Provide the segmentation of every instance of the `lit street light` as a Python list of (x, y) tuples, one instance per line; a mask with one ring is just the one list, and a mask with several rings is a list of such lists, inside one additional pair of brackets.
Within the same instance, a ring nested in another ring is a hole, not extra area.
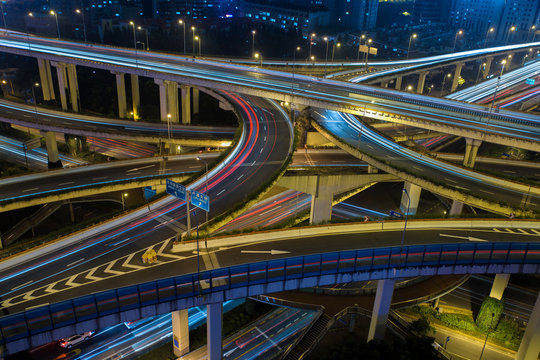
[(495, 29), (492, 27), (490, 27), (486, 33), (486, 36), (484, 42), (484, 47), (486, 47), (487, 41), (489, 34), (494, 32)]
[(360, 36), (358, 49), (357, 56), (357, 63), (359, 60), (359, 56), (362, 43), (362, 40), (364, 40), (366, 36), (367, 35), (363, 34)]
[(136, 43), (137, 43), (136, 39), (135, 24), (132, 20), (131, 22), (130, 20), (129, 25), (133, 27), (133, 36), (134, 46), (135, 50), (137, 48)]
[(336, 43), (334, 41), (332, 51), (332, 56), (331, 61), (334, 62), (335, 47), (337, 46), (338, 48), (342, 45), (338, 42), (339, 43)]
[(365, 61), (365, 65), (367, 71), (368, 69), (368, 61), (370, 49), (372, 41), (372, 39), (368, 39), (367, 41), (368, 47), (366, 54)]
[(171, 133), (171, 123), (170, 123), (172, 115), (171, 114), (167, 114), (167, 123), (168, 133), (169, 145), (170, 147)]
[(82, 15), (83, 27), (84, 42), (86, 43), (87, 41), (87, 34), (85, 20), (84, 14), (84, 10), (78, 9), (77, 9), (74, 11), (78, 14)]
[(191, 27), (192, 33), (192, 43), (193, 57), (195, 57), (195, 32), (196, 28), (193, 26)]
[(128, 196), (128, 193), (122, 193), (121, 197), (122, 199), (122, 208), (124, 212), (125, 210), (125, 198), (129, 197)]
[(183, 20), (179, 20), (178, 23), (182, 25), (183, 25), (183, 52), (185, 56), (186, 54), (186, 29), (185, 25), (186, 25), (184, 21)]
[[(10, 88), (11, 91), (9, 92), (13, 95), (14, 95), (14, 91), (12, 82), (13, 81), (9, 80)], [(3, 79), (1, 82), (4, 86), (5, 85), (9, 82)]]
[(463, 34), (463, 30), (460, 30), (456, 33), (453, 47), (453, 51), (452, 51), (454, 54), (456, 46), (457, 42), (458, 36)]
[(448, 74), (446, 74), (443, 78), (441, 89), (441, 96), (444, 90), (444, 86), (447, 78), (450, 78), (452, 76), (449, 72)]
[(515, 32), (516, 28), (515, 26), (511, 26), (505, 35), (505, 38), (504, 43), (506, 43), (506, 45), (509, 41), (510, 43), (510, 34)]
[(533, 39), (532, 39), (534, 42), (534, 36), (536, 35), (535, 30), (536, 30), (536, 26), (534, 25), (532, 25), (529, 30), (527, 37), (527, 41), (529, 41), (529, 39), (531, 32), (535, 32), (533, 34)]
[(411, 46), (412, 40), (417, 38), (417, 34), (415, 33), (413, 33), (410, 37), (408, 46), (407, 55), (406, 59), (409, 59), (409, 55)]
[(254, 30), (252, 30), (252, 56), (254, 56), (254, 44), (256, 31)]
[(58, 20), (58, 16), (56, 12), (53, 10), (51, 10), (50, 13), (51, 15), (55, 16), (56, 23), (58, 36), (58, 39), (60, 39), (60, 32)]
[[(143, 49), (144, 50), (146, 49), (148, 51), (149, 51), (149, 44), (148, 33), (148, 29), (146, 28), (144, 28), (146, 37), (146, 48), (144, 46)], [(143, 29), (140, 25), (139, 27), (138, 25), (137, 30), (143, 30)]]
[(256, 59), (260, 59), (260, 67), (262, 67), (263, 59), (262, 60), (262, 55), (258, 53), (255, 53), (254, 56)]
[(196, 40), (198, 41), (199, 57), (200, 59), (201, 55), (201, 38), (198, 36), (196, 36), (195, 39)]
[(309, 58), (311, 58), (312, 54), (312, 49), (313, 37), (317, 36), (316, 35), (315, 33), (312, 33), (310, 36), (309, 53)]
[(326, 48), (325, 63), (325, 68), (327, 64), (328, 54), (328, 36), (327, 38), (325, 35), (324, 40), (326, 43)]
[(479, 65), (479, 67), (476, 79), (476, 83), (477, 83), (479, 79), (480, 73), (483, 68), (484, 71), (487, 64), (486, 63), (482, 63), (480, 67)]

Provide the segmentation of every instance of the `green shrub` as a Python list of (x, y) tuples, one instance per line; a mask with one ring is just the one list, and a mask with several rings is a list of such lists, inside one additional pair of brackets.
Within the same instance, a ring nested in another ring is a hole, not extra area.
[(504, 304), (503, 300), (500, 300), (487, 296), (484, 300), (482, 304), (478, 315), (476, 319), (476, 324), (481, 331), (487, 331), (494, 328), (498, 324), (499, 320), (504, 308)]

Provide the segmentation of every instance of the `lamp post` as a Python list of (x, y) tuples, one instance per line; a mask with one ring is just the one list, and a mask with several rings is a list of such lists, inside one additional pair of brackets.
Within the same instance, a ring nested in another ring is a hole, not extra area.
[(121, 197), (122, 199), (122, 208), (124, 212), (125, 210), (125, 198), (129, 197), (128, 196), (128, 193), (122, 193)]
[(171, 114), (167, 114), (167, 125), (168, 133), (169, 145), (170, 147), (171, 133), (171, 123), (170, 125), (171, 118)]
[(458, 36), (463, 34), (463, 30), (460, 30), (456, 33), (453, 47), (453, 51), (452, 51), (454, 54), (456, 46), (457, 42)]
[[(146, 49), (148, 52), (149, 48), (148, 31), (148, 30), (145, 26), (144, 31), (145, 29), (146, 41), (146, 47), (143, 47), (143, 51), (144, 50)], [(140, 25), (139, 27), (138, 25), (137, 30), (143, 30), (143, 29)]]
[(417, 38), (417, 34), (415, 33), (413, 33), (410, 37), (408, 45), (407, 56), (406, 58), (408, 61), (409, 57), (410, 49), (412, 41), (412, 40)]
[(365, 34), (362, 34), (359, 39), (359, 45), (357, 55), (357, 63), (359, 60), (359, 56), (362, 43), (362, 40), (366, 38)]
[(368, 70), (368, 61), (370, 49), (370, 46), (372, 42), (372, 39), (368, 39), (367, 41), (368, 47), (366, 54), (365, 63), (366, 70)]
[(487, 331), (486, 338), (479, 358), (481, 360), (484, 353), (484, 351), (486, 347), (488, 338), (491, 330), (492, 330), (494, 317), (496, 315), (493, 313), (491, 314), (492, 318), (491, 321), (490, 326)]
[(254, 44), (256, 31), (254, 30), (252, 30), (252, 56), (254, 56)]
[(328, 37), (325, 36), (324, 39), (325, 43), (326, 41), (326, 46), (325, 61), (325, 67), (327, 66), (328, 52)]
[(199, 41), (198, 42), (199, 54), (199, 59), (201, 56), (201, 39), (198, 35), (197, 37), (196, 35), (195, 40)]
[(135, 24), (132, 20), (131, 22), (130, 20), (129, 25), (133, 27), (133, 36), (134, 46), (135, 50), (137, 48), (136, 43), (137, 42), (136, 39)]
[(256, 59), (259, 59), (259, 63), (260, 67), (262, 67), (263, 59), (262, 60), (262, 55), (258, 53), (255, 53), (254, 56)]
[(312, 56), (312, 49), (313, 37), (317, 36), (316, 35), (315, 33), (312, 33), (310, 36), (309, 53), (309, 58), (313, 57)]
[(83, 27), (83, 31), (84, 41), (86, 44), (87, 40), (87, 33), (84, 14), (84, 9), (77, 9), (74, 11), (78, 14), (82, 15)]
[(335, 47), (337, 46), (338, 48), (342, 45), (339, 42), (337, 43), (334, 42), (332, 50), (332, 55), (331, 62), (334, 62)]
[[(205, 163), (205, 174), (206, 178), (205, 185), (205, 195), (209, 196), (208, 195), (208, 164), (205, 160), (200, 157), (197, 157), (196, 159)], [(206, 212), (206, 222), (208, 222), (208, 212)]]
[(408, 214), (410, 209), (410, 197), (408, 193), (407, 189), (403, 188), (403, 193), (407, 196), (408, 202), (407, 209), (405, 215), (405, 221), (401, 239), (400, 254), (400, 263), (401, 261), (403, 248), (405, 239), (405, 235), (408, 218)]
[(178, 22), (179, 24), (183, 25), (183, 52), (185, 56), (186, 54), (186, 25), (184, 21), (180, 19)]
[(32, 93), (34, 106), (36, 114), (37, 114), (37, 102), (34, 87), (39, 87), (40, 85), (40, 84), (36, 82), (37, 83), (32, 84)]
[(490, 27), (486, 33), (486, 36), (484, 42), (484, 47), (486, 47), (487, 41), (489, 34), (494, 32), (495, 29), (492, 27)]
[(503, 59), (501, 62), (502, 65), (499, 76), (498, 76), (495, 90), (490, 108), (490, 110), (488, 116), (488, 122), (489, 122), (496, 98), (496, 97), (498, 90), (501, 77), (503, 74), (505, 68), (506, 60), (507, 59)]
[(4, 23), (4, 29), (7, 29), (6, 21), (4, 12), (3, 3), (4, 2), (0, 1), (0, 10), (2, 13), (3, 25)]
[[(535, 31), (536, 30), (536, 26), (534, 25), (532, 25), (529, 30), (527, 37), (527, 41), (529, 41), (529, 39), (531, 32)], [(534, 37), (533, 35), (533, 39), (534, 41)], [(535, 36), (535, 33), (534, 34)]]
[(55, 17), (57, 29), (58, 37), (59, 40), (60, 38), (60, 32), (58, 20), (58, 16), (56, 12), (53, 10), (52, 9), (49, 13)]
[(446, 74), (443, 78), (441, 89), (441, 96), (443, 92), (444, 91), (444, 87), (446, 80), (446, 78), (450, 78), (452, 76), (449, 72), (448, 74)]
[(503, 41), (507, 44), (510, 40), (510, 33), (513, 33), (516, 29), (516, 27), (515, 26), (511, 26), (505, 35), (505, 41)]
[(479, 65), (479, 67), (476, 79), (476, 83), (478, 83), (479, 78), (481, 70), (484, 69), (484, 71), (487, 64), (486, 63), (482, 63), (480, 67)]
[(192, 33), (192, 52), (193, 50), (192, 56), (195, 57), (195, 32), (196, 28), (193, 26), (191, 27)]
[(1, 82), (3, 85), (6, 85), (8, 82), (9, 81), (10, 87), (10, 91), (11, 89), (10, 93), (13, 95), (14, 95), (14, 91), (12, 82), (11, 80), (6, 81), (6, 80), (3, 79)]

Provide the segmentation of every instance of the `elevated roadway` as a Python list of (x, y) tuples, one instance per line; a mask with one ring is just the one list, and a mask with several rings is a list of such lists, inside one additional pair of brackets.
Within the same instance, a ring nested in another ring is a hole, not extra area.
[(479, 105), (456, 103), (450, 100), (438, 99), (361, 85), (237, 65), (225, 64), (199, 59), (188, 59), (176, 56), (101, 46), (87, 45), (64, 41), (32, 37), (28, 38), (13, 34), (0, 38), (0, 50), (8, 52), (91, 67), (128, 73), (164, 80), (169, 80), (186, 85), (231, 91), (284, 101), (298, 105), (311, 106), (362, 115), (368, 115), (383, 118), (388, 121), (396, 122), (440, 132), (537, 151), (540, 150), (538, 116), (508, 111), (490, 113), (488, 108)]

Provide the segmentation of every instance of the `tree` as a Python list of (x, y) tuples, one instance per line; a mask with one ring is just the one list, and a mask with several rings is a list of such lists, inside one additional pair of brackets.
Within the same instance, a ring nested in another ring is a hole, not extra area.
[(494, 329), (498, 323), (504, 308), (504, 304), (503, 300), (499, 300), (493, 297), (487, 296), (483, 301), (478, 315), (476, 319), (476, 326), (483, 331), (487, 331), (490, 329)]

